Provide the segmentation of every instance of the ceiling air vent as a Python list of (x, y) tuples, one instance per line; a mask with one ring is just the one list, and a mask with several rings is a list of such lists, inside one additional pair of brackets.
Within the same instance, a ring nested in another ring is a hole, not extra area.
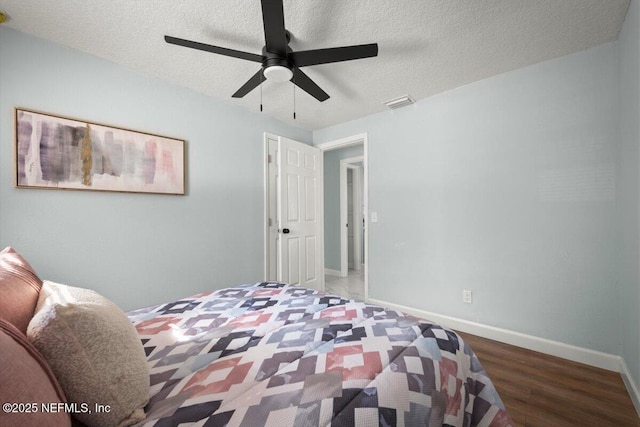
[(416, 101), (409, 95), (405, 95), (400, 97), (389, 100), (384, 102), (385, 105), (391, 109), (395, 109), (403, 107), (414, 103)]

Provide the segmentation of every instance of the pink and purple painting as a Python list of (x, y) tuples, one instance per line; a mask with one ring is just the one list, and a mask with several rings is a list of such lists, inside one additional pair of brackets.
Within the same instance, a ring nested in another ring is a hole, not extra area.
[(167, 194), (185, 194), (185, 141), (114, 127), (16, 108), (16, 184), (18, 188), (48, 188)]

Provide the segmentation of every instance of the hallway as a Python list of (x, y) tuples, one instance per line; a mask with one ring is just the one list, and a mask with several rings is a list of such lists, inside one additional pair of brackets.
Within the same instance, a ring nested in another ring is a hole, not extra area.
[(325, 275), (325, 291), (331, 293), (342, 296), (342, 297), (364, 301), (365, 297), (364, 292), (364, 265), (359, 271), (349, 270), (347, 277), (341, 277), (333, 275)]

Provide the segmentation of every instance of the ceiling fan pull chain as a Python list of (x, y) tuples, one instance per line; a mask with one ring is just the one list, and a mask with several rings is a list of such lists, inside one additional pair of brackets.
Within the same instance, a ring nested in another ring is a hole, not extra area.
[(260, 109), (261, 113), (263, 111), (262, 94), (262, 87), (263, 79), (263, 75), (261, 72), (260, 79)]
[(294, 73), (293, 82), (293, 118), (295, 121), (296, 117), (296, 100), (295, 96), (296, 90), (295, 79), (295, 75)]

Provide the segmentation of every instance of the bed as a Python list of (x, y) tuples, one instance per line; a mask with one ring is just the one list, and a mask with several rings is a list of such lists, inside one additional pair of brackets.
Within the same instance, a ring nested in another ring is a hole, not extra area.
[(300, 287), (268, 282), (228, 288), (128, 313), (144, 344), (151, 371), (151, 396), (144, 425), (175, 425), (206, 420), (210, 425), (335, 426), (370, 425), (393, 426), (397, 425), (508, 426), (511, 422), (494, 387), (471, 350), (457, 334), (438, 325), (392, 310)]
[[(45, 296), (46, 281), (26, 334), (51, 367), (61, 386), (56, 395), (66, 406), (64, 412), (87, 425), (200, 426), (506, 426), (513, 425), (493, 385), (473, 352), (456, 333), (431, 322), (374, 305), (284, 283), (266, 282), (231, 287), (129, 312), (119, 320), (109, 320), (109, 325), (122, 322), (124, 329), (131, 327), (136, 349), (116, 350), (125, 337), (106, 343), (116, 332), (110, 331), (100, 337), (96, 329), (104, 329), (104, 324), (93, 327), (84, 339), (79, 331), (61, 347), (59, 331), (46, 343), (39, 334), (50, 330), (51, 313), (44, 315), (40, 312), (51, 308), (51, 291)], [(68, 343), (82, 340), (101, 346), (90, 370), (110, 357), (117, 358), (129, 352), (136, 357), (137, 369), (117, 359), (105, 376), (119, 376), (120, 383), (101, 383), (105, 378), (95, 377), (90, 396), (75, 394), (62, 370), (69, 366), (69, 354), (91, 354), (91, 349), (72, 350)], [(117, 406), (133, 402), (117, 418), (99, 418), (93, 405), (109, 406), (113, 417)], [(142, 400), (121, 397), (143, 382)], [(90, 402), (89, 414), (72, 402)], [(54, 351), (46, 347), (56, 345), (62, 361), (56, 364)], [(81, 295), (96, 303), (92, 291), (80, 290)], [(94, 322), (78, 321), (74, 319), (63, 324), (83, 325)], [(92, 305), (90, 310), (76, 310), (84, 316), (97, 310)], [(117, 393), (99, 394), (113, 387), (121, 387)], [(62, 287), (65, 296), (73, 288)], [(111, 402), (114, 395), (120, 395), (120, 400)]]

